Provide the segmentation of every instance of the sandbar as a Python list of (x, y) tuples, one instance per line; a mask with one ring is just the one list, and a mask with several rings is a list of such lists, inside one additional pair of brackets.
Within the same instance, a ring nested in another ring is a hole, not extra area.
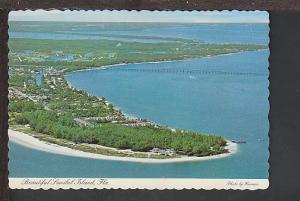
[(110, 160), (131, 162), (146, 163), (175, 163), (184, 162), (203, 161), (228, 157), (234, 154), (238, 151), (238, 145), (230, 141), (227, 141), (226, 149), (228, 150), (228, 153), (224, 153), (216, 155), (199, 157), (193, 156), (183, 156), (175, 158), (160, 159), (148, 158), (140, 158), (128, 157), (112, 156), (93, 153), (86, 152), (54, 144), (48, 142), (42, 141), (32, 136), (16, 130), (8, 129), (9, 140), (15, 143), (25, 147), (49, 153), (75, 157), (87, 158), (105, 160)]

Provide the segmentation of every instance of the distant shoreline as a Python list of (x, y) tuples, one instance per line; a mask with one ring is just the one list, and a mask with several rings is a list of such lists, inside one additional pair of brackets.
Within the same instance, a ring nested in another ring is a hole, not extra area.
[(210, 55), (199, 57), (182, 59), (168, 60), (154, 61), (136, 62), (120, 63), (105, 65), (101, 66), (89, 67), (81, 69), (68, 71), (63, 72), (63, 75), (66, 76), (69, 74), (80, 72), (98, 70), (104, 70), (109, 68), (113, 68), (125, 65), (129, 65), (148, 64), (167, 63), (176, 62), (181, 62), (188, 61), (196, 59), (206, 59), (215, 57), (226, 56), (230, 56), (236, 54), (248, 52), (253, 52), (257, 51), (257, 52), (261, 51), (268, 50), (268, 48), (261, 48), (263, 49), (258, 49), (254, 51), (250, 50), (244, 50), (236, 52), (230, 53), (218, 54), (214, 55)]
[[(197, 59), (206, 59), (223, 56), (230, 56), (236, 54), (248, 52), (254, 52), (252, 51), (237, 51), (239, 52), (221, 54), (213, 55), (209, 55), (201, 57), (192, 58), (182, 59), (169, 60), (157, 61), (135, 62), (129, 63), (131, 62), (125, 63), (121, 63), (106, 65), (101, 66), (97, 67), (88, 67), (84, 69), (80, 69), (76, 70), (68, 71), (63, 72), (63, 77), (66, 81), (69, 87), (73, 88), (77, 90), (78, 90), (76, 87), (71, 84), (67, 78), (69, 74), (75, 73), (89, 71), (104, 70), (121, 66), (129, 65), (150, 64), (166, 63), (177, 62), (183, 62), (192, 60)], [(132, 118), (141, 118), (139, 117), (131, 114), (127, 114), (122, 111), (122, 113), (125, 117)], [(114, 107), (115, 108), (119, 110), (121, 110), (123, 109), (117, 106), (113, 103), (107, 100), (105, 100), (106, 104), (112, 104)], [(258, 52), (268, 50), (268, 48), (264, 49), (254, 50)], [(86, 91), (85, 92), (89, 94), (88, 95), (93, 96), (95, 95), (90, 94)], [(101, 98), (99, 97), (95, 96), (99, 99)]]
[(130, 162), (147, 163), (177, 163), (184, 162), (203, 161), (224, 158), (230, 156), (238, 151), (238, 145), (232, 142), (228, 141), (225, 147), (228, 151), (228, 153), (224, 153), (210, 156), (199, 157), (191, 156), (184, 156), (176, 158), (161, 159), (145, 158), (124, 157), (104, 155), (77, 150), (43, 141), (40, 140), (22, 132), (16, 131), (8, 128), (9, 139), (10, 141), (20, 145), (28, 148), (50, 153), (55, 154), (74, 157), (86, 158), (104, 160), (110, 160)]
[[(29, 148), (51, 153), (69, 156), (87, 158), (106, 160), (112, 160), (133, 162), (148, 163), (174, 163), (181, 162), (202, 161), (222, 158), (227, 157), (237, 152), (238, 145), (234, 143), (227, 140), (227, 144), (224, 148), (228, 150), (228, 153), (223, 153), (210, 156), (197, 157), (195, 156), (180, 156), (177, 158), (169, 158), (163, 159), (147, 158), (125, 157), (105, 155), (77, 150), (68, 147), (50, 143), (46, 141), (42, 141), (27, 134), (9, 129), (9, 136), (11, 141), (21, 145)], [(251, 51), (242, 51), (213, 55), (208, 55), (200, 57), (172, 60), (153, 61), (143, 62), (122, 63), (106, 65), (101, 66), (97, 67), (89, 67), (81, 69), (68, 71), (69, 70), (63, 69), (61, 73), (64, 78), (67, 82), (69, 87), (72, 87), (76, 89), (66, 78), (69, 74), (77, 72), (89, 71), (94, 70), (104, 70), (110, 68), (126, 65), (135, 64), (148, 64), (159, 63), (182, 62), (187, 61), (195, 59), (206, 59), (214, 57), (225, 56), (247, 52), (253, 52)], [(263, 51), (268, 49), (265, 48), (254, 50), (257, 51)], [(123, 113), (123, 114), (127, 117), (131, 116)], [(111, 102), (106, 101), (107, 105)]]

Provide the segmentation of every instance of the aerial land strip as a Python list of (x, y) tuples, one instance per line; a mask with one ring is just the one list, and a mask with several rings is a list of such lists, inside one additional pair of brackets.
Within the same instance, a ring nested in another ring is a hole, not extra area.
[[(103, 67), (116, 64), (125, 63), (156, 62), (197, 58), (235, 53), (245, 51), (254, 51), (268, 48), (262, 45), (226, 44), (208, 44), (179, 39), (175, 42), (151, 43), (128, 42), (111, 40), (66, 40), (20, 39), (11, 38), (9, 42), (10, 52), (9, 56), (10, 62), (9, 125), (16, 131), (10, 130), (12, 140), (22, 144), (18, 134), (23, 136), (34, 137), (41, 143), (46, 142), (80, 152), (98, 155), (102, 159), (116, 158), (148, 159), (152, 161), (186, 161), (186, 159), (205, 158), (220, 156), (228, 156), (236, 150), (232, 144), (216, 134), (208, 134), (167, 127), (145, 119), (129, 117), (107, 101), (105, 97), (98, 97), (90, 95), (86, 92), (75, 89), (64, 78), (65, 73), (78, 70)], [(38, 83), (36, 77), (37, 72), (41, 74), (40, 83)]]

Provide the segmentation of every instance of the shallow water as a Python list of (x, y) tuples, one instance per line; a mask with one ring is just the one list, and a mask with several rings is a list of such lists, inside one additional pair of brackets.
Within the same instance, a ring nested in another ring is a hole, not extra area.
[[(226, 158), (208, 161), (167, 164), (149, 164), (102, 160), (86, 159), (52, 154), (34, 150), (10, 142), (9, 160), (10, 177), (107, 177), (188, 178), (268, 178), (268, 131), (269, 127), (268, 118), (269, 105), (268, 100), (268, 61), (269, 51), (246, 52), (229, 55), (183, 61), (143, 64), (131, 64), (109, 68), (105, 70), (93, 70), (69, 73), (66, 77), (76, 88), (84, 90), (99, 97), (104, 96), (111, 102), (120, 108), (127, 114), (146, 118), (167, 126), (220, 135), (230, 140), (246, 140), (247, 144), (240, 144), (238, 153)], [(267, 44), (268, 36), (264, 30), (269, 30), (267, 25), (243, 27), (249, 25), (218, 25), (201, 25), (193, 31), (185, 31), (185, 29), (175, 29), (180, 31), (174, 32), (160, 31), (165, 36), (183, 36), (217, 42), (252, 42)], [(157, 28), (142, 29), (139, 33), (154, 34), (153, 29), (165, 29)], [(249, 28), (253, 29), (253, 34), (245, 33)], [(131, 31), (118, 31), (126, 33)]]
[[(11, 31), (9, 32), (10, 38), (22, 38), (45, 39), (71, 40), (78, 39), (105, 39), (125, 41), (148, 42), (154, 43), (169, 42), (162, 39), (156, 39), (133, 37), (136, 36), (147, 36), (170, 37), (190, 39), (200, 42), (213, 43), (232, 43), (255, 44), (268, 44), (268, 34), (269, 28), (268, 24), (162, 24), (150, 23), (146, 24), (140, 23), (123, 23), (123, 25), (119, 23), (93, 23), (94, 27), (87, 24), (78, 24), (64, 22), (63, 24), (60, 22), (44, 22), (40, 24), (37, 31), (33, 32), (31, 27), (22, 31), (18, 30), (14, 31), (14, 26), (13, 22), (10, 22)], [(52, 32), (43, 32), (43, 30), (48, 29), (53, 26)], [(118, 26), (118, 28), (113, 28), (114, 26)]]
[(35, 81), (37, 86), (40, 86), (42, 83), (42, 76), (43, 76), (42, 72), (37, 72), (35, 75)]
[[(268, 112), (269, 108), (268, 99), (268, 76), (267, 65), (268, 51), (260, 51), (258, 52), (246, 52), (228, 56), (222, 56), (184, 61), (149, 64), (132, 64), (110, 68), (106, 70), (94, 70), (71, 73), (65, 76), (76, 88), (85, 90), (94, 95), (107, 97), (107, 100), (115, 104), (128, 114), (149, 119), (168, 126), (221, 135), (228, 139), (244, 140), (248, 143), (239, 145), (238, 153), (230, 157), (216, 160), (175, 164), (145, 164), (88, 159), (60, 156), (28, 149), (12, 143), (10, 154), (14, 156), (9, 165), (15, 167), (11, 175), (39, 176), (43, 177), (50, 176), (62, 177), (66, 176), (75, 177), (166, 177), (182, 178), (187, 177), (212, 178), (268, 178)], [(164, 69), (175, 69), (180, 70), (162, 73), (147, 71), (151, 68)], [(232, 72), (229, 74), (199, 74), (199, 71), (213, 71)], [(126, 69), (146, 69), (146, 71), (126, 71)], [(182, 68), (191, 71), (181, 72)]]

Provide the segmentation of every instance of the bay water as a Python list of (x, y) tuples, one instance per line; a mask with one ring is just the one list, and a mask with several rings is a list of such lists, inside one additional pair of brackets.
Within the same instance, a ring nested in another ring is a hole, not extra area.
[[(108, 68), (68, 73), (64, 77), (75, 87), (97, 96), (104, 97), (128, 115), (148, 119), (163, 125), (206, 133), (220, 135), (229, 140), (243, 140), (248, 143), (238, 145), (238, 152), (230, 157), (214, 160), (194, 162), (163, 164), (151, 164), (117, 161), (89, 159), (58, 155), (39, 151), (21, 146), (10, 142), (9, 160), (10, 177), (90, 177), (143, 178), (268, 178), (268, 160), (269, 154), (268, 147), (269, 141), (268, 136), (269, 124), (268, 119), (269, 105), (268, 98), (269, 94), (268, 85), (268, 50), (251, 52), (243, 52), (234, 54), (188, 60), (156, 63), (126, 64)], [(175, 33), (174, 26), (167, 27), (159, 27), (136, 30), (122, 30), (127, 34), (134, 33), (157, 34), (170, 33), (169, 36), (178, 36), (210, 42), (234, 43), (245, 43), (268, 44), (268, 24), (257, 24), (245, 25), (241, 24), (229, 25), (201, 25), (190, 26), (189, 30), (177, 28)], [(245, 27), (251, 28), (252, 33), (245, 33)], [(219, 30), (219, 32), (211, 31), (212, 29)], [(228, 32), (232, 34), (222, 34)]]

